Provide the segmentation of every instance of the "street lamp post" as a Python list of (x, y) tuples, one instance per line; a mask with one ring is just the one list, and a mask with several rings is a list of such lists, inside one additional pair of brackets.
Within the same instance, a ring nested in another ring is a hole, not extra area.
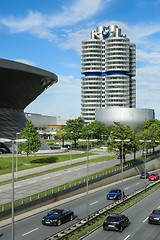
[[(87, 187), (86, 191), (87, 197), (87, 222), (89, 219), (89, 207), (88, 202), (89, 204), (88, 196), (88, 192), (89, 178), (89, 153), (88, 155), (89, 148), (89, 137), (94, 133), (91, 131), (88, 132), (87, 141), (87, 184), (86, 189)], [(90, 141), (94, 141), (95, 140), (90, 140)]]
[[(70, 162), (72, 166), (72, 159), (71, 146), (69, 149), (70, 155)], [(71, 145), (72, 147), (72, 137), (73, 131), (71, 131)]]
[(142, 143), (143, 141), (145, 145), (145, 157), (144, 170), (144, 184), (145, 186), (146, 174), (146, 142), (151, 142), (151, 140), (140, 140), (138, 141)]
[[(154, 142), (159, 143), (160, 141), (157, 140)], [(160, 156), (160, 147), (159, 149), (159, 158)]]
[(124, 142), (128, 142), (131, 140), (129, 139), (123, 139), (125, 140), (119, 139), (115, 139), (116, 142), (122, 142), (122, 167), (121, 165), (122, 173), (121, 177), (122, 181), (122, 200), (124, 196), (123, 195), (123, 144)]
[(89, 139), (87, 136), (87, 183), (86, 187), (87, 201), (87, 222), (88, 220), (89, 211), (88, 206), (88, 178), (89, 170), (88, 159), (89, 161), (88, 154), (88, 145)]
[[(17, 181), (18, 173), (18, 143), (16, 143), (16, 179)], [(16, 139), (18, 139), (18, 135), (21, 133), (16, 133)]]
[(0, 138), (0, 142), (3, 143), (11, 142), (12, 144), (12, 240), (14, 240), (14, 144), (23, 143), (27, 142), (29, 140), (25, 139), (18, 139), (12, 140), (10, 139)]

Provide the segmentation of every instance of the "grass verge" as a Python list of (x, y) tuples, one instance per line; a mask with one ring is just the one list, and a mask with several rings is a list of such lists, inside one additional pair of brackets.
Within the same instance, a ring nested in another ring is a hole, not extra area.
[[(22, 177), (18, 177), (18, 178), (14, 180), (16, 181), (21, 180), (29, 178), (36, 176), (37, 176), (48, 173), (64, 169), (69, 168), (75, 166), (81, 165), (86, 163), (88, 161), (80, 161), (82, 162), (72, 163), (71, 164), (56, 168), (48, 170), (35, 173), (27, 175)], [(89, 162), (97, 162), (108, 161), (116, 157), (114, 156), (101, 156), (103, 157), (98, 157), (95, 159), (89, 159)], [(13, 181), (11, 179), (10, 180), (2, 181), (1, 180), (0, 185), (3, 184)], [(91, 156), (94, 154), (90, 155)]]
[[(71, 154), (70, 156), (70, 153), (62, 155), (54, 155), (36, 156), (29, 156), (29, 162), (30, 163), (26, 164), (27, 157), (25, 156), (19, 155), (18, 158), (18, 171), (24, 170), (28, 169), (42, 166), (55, 163), (62, 162), (69, 160), (71, 159), (69, 158), (75, 159), (85, 157), (87, 156), (87, 152), (83, 152), (85, 153), (75, 154)], [(12, 171), (12, 156), (10, 157), (0, 157), (0, 175), (13, 172)], [(89, 156), (95, 155), (99, 155), (96, 153), (89, 152)], [(16, 160), (15, 158), (14, 165), (14, 170), (16, 170)]]

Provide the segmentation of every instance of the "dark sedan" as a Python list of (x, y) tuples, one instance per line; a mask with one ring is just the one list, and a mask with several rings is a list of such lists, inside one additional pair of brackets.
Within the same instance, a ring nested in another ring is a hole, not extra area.
[(151, 224), (160, 224), (160, 209), (155, 209), (155, 211), (154, 209), (150, 215), (149, 214), (148, 223)]
[[(118, 200), (122, 198), (122, 193), (121, 189), (113, 189), (111, 190), (110, 190), (106, 197), (107, 197), (108, 200)], [(123, 193), (123, 198), (124, 196), (124, 191)]]
[(103, 224), (103, 229), (106, 230), (113, 230), (117, 231), (122, 232), (124, 228), (128, 227), (130, 224), (128, 217), (124, 216), (126, 215), (118, 214), (113, 214), (109, 215), (106, 219)]
[(58, 226), (65, 222), (70, 221), (72, 221), (74, 218), (74, 212), (70, 210), (58, 209), (54, 209), (52, 210), (45, 216), (44, 216), (42, 220), (42, 224), (49, 225), (56, 225)]

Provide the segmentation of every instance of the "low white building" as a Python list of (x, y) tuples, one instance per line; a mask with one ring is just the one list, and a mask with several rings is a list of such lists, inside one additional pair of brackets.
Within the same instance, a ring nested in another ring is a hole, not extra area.
[(35, 128), (39, 133), (40, 135), (46, 137), (44, 138), (53, 139), (54, 137), (54, 136), (56, 133), (57, 128), (61, 126), (65, 126), (68, 119), (69, 120), (70, 120), (78, 118), (80, 116), (59, 117), (61, 116), (48, 116), (39, 114), (31, 113), (25, 113), (25, 117), (26, 117), (28, 121), (32, 121), (33, 125), (34, 123)]

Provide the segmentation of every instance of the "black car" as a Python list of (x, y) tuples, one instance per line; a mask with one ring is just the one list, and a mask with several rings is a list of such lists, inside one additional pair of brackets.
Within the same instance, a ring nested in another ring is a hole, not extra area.
[(160, 224), (160, 209), (155, 209), (155, 211), (154, 209), (150, 215), (149, 214), (148, 223), (151, 224)]
[(112, 214), (111, 216), (110, 214), (104, 222), (103, 225), (103, 229), (106, 230), (115, 230), (121, 232), (122, 232), (125, 227), (128, 227), (130, 223), (128, 217), (124, 216), (126, 215), (118, 214)]
[(74, 219), (74, 212), (70, 210), (58, 209), (54, 209), (50, 211), (47, 215), (42, 218), (42, 224), (49, 225), (56, 225), (58, 226), (65, 222), (70, 221)]
[(65, 143), (64, 148), (66, 148), (70, 149), (71, 148), (71, 144), (66, 144)]

